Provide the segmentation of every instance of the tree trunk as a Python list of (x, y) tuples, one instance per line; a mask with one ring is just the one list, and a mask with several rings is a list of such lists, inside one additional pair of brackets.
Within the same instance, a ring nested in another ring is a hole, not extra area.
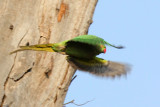
[(54, 43), (62, 41), (73, 38), (73, 37), (87, 33), (89, 25), (92, 23), (92, 18), (93, 14), (97, 1), (98, 0), (0, 0), (0, 45), (1, 49), (0, 60), (0, 106), (13, 107), (62, 107), (70, 82), (75, 71), (68, 63), (65, 59), (65, 55), (61, 55), (57, 53), (43, 52), (27, 51), (19, 52), (10, 56), (8, 53), (16, 49), (21, 45), (29, 45), (49, 43)]

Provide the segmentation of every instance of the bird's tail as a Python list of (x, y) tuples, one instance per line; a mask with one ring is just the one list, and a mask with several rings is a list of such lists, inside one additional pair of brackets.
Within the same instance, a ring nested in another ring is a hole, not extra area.
[(36, 44), (38, 45), (24, 46), (20, 46), (20, 49), (18, 49), (14, 51), (10, 52), (10, 54), (11, 54), (21, 51), (28, 50), (41, 51), (54, 52), (54, 49), (53, 51), (52, 46), (55, 44)]

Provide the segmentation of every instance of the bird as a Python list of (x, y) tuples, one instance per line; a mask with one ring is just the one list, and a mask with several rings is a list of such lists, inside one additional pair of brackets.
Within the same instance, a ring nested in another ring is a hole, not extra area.
[(66, 59), (71, 66), (76, 69), (83, 71), (88, 72), (94, 75), (101, 77), (113, 77), (113, 78), (117, 76), (126, 75), (129, 70), (130, 72), (130, 68), (128, 64), (125, 64), (117, 62), (106, 60), (98, 57), (96, 56), (102, 53), (106, 53), (106, 46), (110, 46), (118, 49), (122, 49), (125, 47), (121, 46), (116, 46), (111, 44), (107, 42), (103, 39), (97, 36), (93, 35), (81, 35), (68, 40), (67, 40), (57, 43), (41, 44), (26, 46), (20, 46), (20, 48), (10, 53), (11, 54), (21, 51), (28, 50), (40, 51), (55, 52), (59, 53), (63, 55), (66, 55)]

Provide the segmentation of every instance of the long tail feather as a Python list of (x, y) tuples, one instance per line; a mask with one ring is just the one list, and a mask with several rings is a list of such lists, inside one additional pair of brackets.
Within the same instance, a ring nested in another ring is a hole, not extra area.
[(55, 44), (38, 44), (38, 45), (24, 46), (20, 46), (20, 49), (18, 49), (14, 51), (10, 52), (10, 54), (11, 54), (21, 51), (28, 50), (41, 51), (54, 52), (52, 48), (52, 46)]

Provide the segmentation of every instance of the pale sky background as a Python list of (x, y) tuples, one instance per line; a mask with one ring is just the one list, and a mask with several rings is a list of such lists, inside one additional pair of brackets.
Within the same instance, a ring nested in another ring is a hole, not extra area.
[[(117, 78), (113, 80), (109, 78), (102, 78), (96, 77), (90, 74), (80, 71), (76, 72), (77, 77), (70, 86), (65, 102), (68, 102), (74, 99), (76, 104), (80, 104), (90, 100), (95, 99), (94, 100), (81, 107), (160, 107), (160, 45), (160, 0), (99, 0), (98, 4), (97, 4), (93, 19), (93, 23), (89, 29), (89, 34), (95, 35), (104, 38), (108, 42), (117, 45), (123, 45), (127, 48), (121, 50), (110, 47), (107, 48), (107, 54), (101, 54), (100, 57), (110, 60), (115, 61), (121, 62), (128, 63), (132, 65), (132, 72), (125, 77)], [(65, 107), (77, 107), (76, 105), (70, 104)]]

